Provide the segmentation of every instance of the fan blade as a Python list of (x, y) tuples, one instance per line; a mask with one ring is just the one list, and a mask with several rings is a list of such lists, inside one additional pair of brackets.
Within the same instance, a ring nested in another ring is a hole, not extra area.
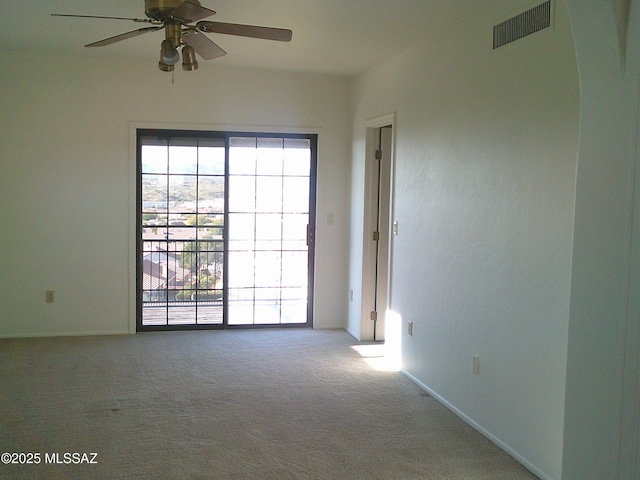
[(157, 23), (150, 19), (144, 19), (124, 17), (102, 16), (86, 15), (64, 14), (51, 14), (51, 16), (64, 17), (85, 18), (108, 19), (122, 20), (126, 20), (143, 23)]
[(194, 22), (215, 14), (217, 12), (187, 0), (171, 11), (171, 16), (179, 20), (190, 22)]
[(208, 21), (201, 21), (196, 24), (197, 29), (205, 32), (218, 33), (270, 40), (289, 42), (292, 38), (292, 30), (286, 29), (228, 23)]
[(206, 60), (209, 60), (223, 56), (228, 53), (220, 47), (206, 36), (195, 30), (188, 30), (183, 32), (182, 39), (184, 43), (193, 47), (196, 53)]
[(161, 25), (157, 27), (148, 27), (135, 30), (95, 42), (85, 45), (85, 47), (99, 47), (108, 45), (130, 38), (149, 32), (159, 30), (163, 28)]

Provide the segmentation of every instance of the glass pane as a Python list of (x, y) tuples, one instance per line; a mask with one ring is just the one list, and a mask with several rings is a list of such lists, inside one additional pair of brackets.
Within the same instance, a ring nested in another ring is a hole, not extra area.
[(157, 213), (142, 213), (142, 225), (143, 229), (150, 229), (155, 228), (157, 231), (158, 227), (162, 227), (166, 225), (166, 219), (164, 219)]
[(158, 227), (151, 225), (142, 228), (142, 238), (144, 241), (143, 250), (148, 250), (147, 243), (148, 240), (164, 240), (168, 238), (168, 231), (166, 227)]
[[(176, 242), (187, 240), (196, 239), (197, 229), (192, 227), (179, 225), (177, 226), (170, 226), (168, 229), (168, 239), (175, 249), (179, 248), (179, 246), (175, 246)], [(177, 221), (172, 223), (178, 223)], [(168, 247), (171, 248), (171, 245)]]
[(255, 136), (238, 136), (236, 137), (230, 137), (229, 142), (230, 149), (239, 148), (249, 148), (256, 149), (257, 139)]
[(281, 323), (285, 324), (306, 323), (307, 315), (307, 303), (306, 299), (301, 299), (299, 300), (283, 300), (281, 307)]
[(284, 138), (284, 149), (296, 150), (300, 149), (305, 150), (311, 150), (311, 142), (309, 138)]
[(270, 155), (266, 156), (260, 156), (257, 165), (257, 174), (263, 176), (282, 176), (282, 151), (280, 150), (278, 155), (274, 155), (273, 151), (268, 151)]
[(143, 301), (146, 302), (166, 302), (167, 297), (166, 292), (167, 281), (166, 274), (161, 265), (147, 258), (143, 259), (143, 271), (142, 286), (144, 290)]
[[(223, 226), (214, 226), (218, 220), (218, 218), (213, 218), (205, 217), (203, 222), (211, 222), (210, 224), (211, 226), (202, 227), (197, 229), (198, 233), (198, 238), (202, 240), (217, 240), (221, 241), (223, 238)], [(199, 220), (203, 220), (202, 218)]]
[(153, 213), (142, 213), (142, 232), (143, 238), (153, 239), (158, 240), (163, 239), (163, 240), (167, 239), (167, 222), (166, 215), (161, 215)]
[(168, 171), (168, 150), (167, 146), (143, 145), (142, 148), (142, 154), (141, 165), (143, 174), (155, 173), (166, 174)]
[(283, 145), (284, 139), (281, 137), (260, 137), (256, 139), (256, 148), (261, 149), (261, 156), (267, 154), (266, 150), (270, 149), (277, 150), (283, 150)]
[(233, 176), (229, 178), (229, 212), (251, 212), (255, 211), (255, 177)]
[(216, 213), (220, 213), (224, 212), (224, 177), (210, 176), (200, 176), (198, 179), (198, 211), (201, 213), (207, 212)]
[(201, 147), (198, 150), (198, 174), (205, 174), (224, 175), (225, 161), (225, 151), (224, 147)]
[[(181, 249), (180, 254), (180, 266), (185, 270), (189, 272), (189, 284), (193, 283), (193, 274), (198, 271), (198, 253), (196, 249), (196, 242), (184, 242)], [(185, 276), (187, 275), (185, 272)]]
[(229, 175), (255, 175), (255, 149), (235, 149), (230, 152), (229, 169)]
[(197, 166), (198, 162), (198, 150), (191, 146), (169, 146), (169, 174), (197, 174), (198, 170)]
[(283, 206), (282, 210), (285, 212), (308, 212), (309, 206), (309, 179), (300, 177), (285, 177), (283, 180)]
[(215, 289), (222, 288), (223, 272), (223, 246), (222, 242), (204, 241), (206, 242), (198, 242), (197, 263), (197, 270), (199, 274), (200, 283), (199, 288), (210, 289)]
[(181, 212), (185, 213), (190, 212), (196, 212), (197, 185), (196, 176), (181, 176), (173, 175), (169, 177), (169, 212)]
[(261, 212), (278, 212), (282, 211), (282, 177), (257, 177), (256, 182), (256, 211)]
[(255, 252), (255, 266), (254, 264), (255, 278), (254, 282), (256, 286), (268, 287), (273, 286), (280, 286), (281, 282), (280, 259), (280, 252)]
[[(209, 266), (203, 254), (199, 254), (198, 259), (199, 257), (198, 269), (195, 273), (195, 287), (197, 291), (197, 300), (209, 300), (208, 294), (204, 293), (217, 288), (215, 275), (209, 271)], [(212, 264), (211, 269), (214, 269)]]
[(228, 228), (229, 234), (229, 248), (231, 251), (238, 250), (246, 250), (253, 249), (254, 245), (255, 225), (255, 218), (254, 214), (229, 214), (228, 220), (229, 222)]
[(288, 287), (306, 287), (308, 282), (308, 257), (307, 252), (283, 252), (282, 257), (282, 285)]
[(282, 226), (280, 214), (264, 214), (256, 216), (256, 250), (280, 250), (281, 248)]
[(143, 249), (142, 253), (143, 255), (143, 259), (148, 259), (148, 256), (156, 254), (158, 252), (166, 252), (167, 246), (167, 241), (145, 241), (143, 244)]
[[(280, 307), (277, 301), (271, 300), (256, 300), (254, 317), (254, 324), (260, 324), (264, 325), (269, 324), (280, 324)], [(265, 291), (260, 293), (266, 293)]]
[(167, 310), (166, 306), (156, 306), (148, 304), (145, 304), (142, 313), (142, 321), (143, 325), (151, 325), (156, 326), (163, 325), (167, 325)]
[[(161, 243), (157, 250), (155, 250), (144, 252), (143, 260), (152, 263), (150, 267), (153, 270), (150, 270), (156, 278), (162, 279), (162, 282), (166, 284), (168, 278), (167, 271), (167, 267), (170, 261), (174, 258), (174, 254), (162, 249), (162, 245)], [(167, 245), (165, 241), (163, 245)]]
[(283, 167), (283, 138), (258, 138), (256, 156), (257, 154), (256, 174), (259, 175), (281, 176)]
[(181, 325), (196, 324), (196, 314), (197, 312), (195, 304), (191, 305), (186, 305), (174, 306), (167, 309), (167, 319), (168, 325)]
[(228, 257), (229, 270), (228, 277), (229, 287), (254, 287), (254, 252), (229, 252)]
[(142, 203), (143, 211), (161, 211), (167, 208), (167, 175), (143, 175), (142, 180)]
[(300, 287), (283, 287), (281, 290), (281, 296), (283, 304), (287, 302), (292, 303), (295, 301), (298, 302), (302, 301), (306, 304), (308, 292), (305, 285)]
[(287, 176), (310, 176), (311, 157), (310, 142), (308, 139), (285, 139), (285, 147), (283, 163), (283, 174)]
[(223, 312), (222, 299), (218, 302), (214, 303), (198, 304), (197, 313), (197, 324), (217, 324), (219, 325), (223, 323)]
[(307, 250), (306, 240), (308, 220), (308, 215), (304, 214), (284, 214), (282, 220), (282, 230), (283, 242), (282, 246), (283, 250)]
[(252, 137), (233, 137), (228, 141), (230, 142), (229, 159), (229, 175), (254, 175), (256, 166), (256, 139)]
[(254, 290), (251, 288), (245, 288), (231, 289), (228, 290), (228, 323), (231, 325), (240, 325), (253, 324), (254, 300), (253, 296)]

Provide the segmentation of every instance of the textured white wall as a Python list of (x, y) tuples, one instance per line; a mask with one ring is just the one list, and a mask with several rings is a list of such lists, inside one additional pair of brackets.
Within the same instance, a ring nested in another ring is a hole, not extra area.
[[(258, 71), (217, 69), (214, 64), (202, 66), (196, 73), (176, 72), (174, 85), (170, 76), (157, 70), (154, 58), (141, 65), (120, 58), (96, 60), (89, 51), (75, 58), (25, 52), (4, 52), (8, 67), (0, 72), (0, 101), (0, 220), (0, 336), (124, 333), (129, 331), (129, 314), (135, 286), (130, 284), (133, 210), (130, 196), (130, 122), (153, 122), (158, 126), (233, 126), (237, 128), (286, 131), (300, 129), (319, 132), (318, 207), (315, 326), (319, 328), (344, 327), (346, 310), (348, 237), (348, 180), (345, 175), (349, 158), (348, 83), (344, 78)], [(44, 304), (45, 290), (55, 290), (55, 304)], [(333, 226), (324, 221), (328, 212), (335, 213)]]
[[(358, 296), (362, 233), (361, 224), (365, 120), (392, 112), (397, 112), (394, 217), (399, 223), (399, 235), (394, 237), (391, 309), (402, 317), (402, 362), (405, 370), (459, 413), (504, 446), (543, 478), (560, 478), (562, 460), (564, 397), (578, 129), (579, 85), (568, 15), (563, 2), (557, 2), (554, 27), (492, 53), (492, 25), (507, 18), (496, 10), (458, 24), (357, 78), (353, 83), (354, 127), (352, 179), (352, 247), (350, 285)], [(361, 318), (352, 304), (348, 326), (356, 332)], [(472, 355), (480, 355), (480, 376), (472, 374)], [(407, 321), (414, 321), (412, 338), (406, 335)]]

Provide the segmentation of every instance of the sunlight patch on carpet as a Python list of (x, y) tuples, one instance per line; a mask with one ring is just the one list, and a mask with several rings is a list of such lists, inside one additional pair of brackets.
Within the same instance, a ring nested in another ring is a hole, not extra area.
[(398, 362), (391, 356), (387, 354), (387, 349), (385, 343), (378, 343), (376, 344), (371, 344), (353, 345), (351, 348), (358, 352), (365, 362), (374, 370), (381, 371), (395, 372), (400, 370)]

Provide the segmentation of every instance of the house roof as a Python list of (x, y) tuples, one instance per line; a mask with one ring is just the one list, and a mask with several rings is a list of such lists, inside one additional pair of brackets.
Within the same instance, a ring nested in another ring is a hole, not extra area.
[(190, 274), (189, 270), (176, 266), (172, 268), (162, 261), (158, 262), (145, 257), (143, 260), (143, 290), (163, 288), (167, 287), (170, 289), (181, 289), (186, 277)]

